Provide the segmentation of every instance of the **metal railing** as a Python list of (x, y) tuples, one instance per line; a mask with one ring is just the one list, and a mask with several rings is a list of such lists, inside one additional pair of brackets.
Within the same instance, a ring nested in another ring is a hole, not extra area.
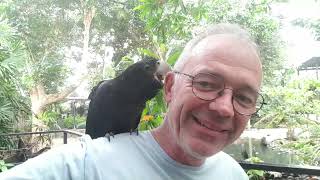
[(260, 170), (271, 171), (285, 173), (301, 174), (310, 175), (320, 176), (320, 167), (312, 166), (301, 166), (283, 165), (276, 164), (260, 163), (252, 163), (243, 161), (239, 161), (239, 163), (242, 167), (242, 168), (247, 170), (251, 169)]
[[(46, 134), (50, 134), (63, 133), (63, 144), (67, 144), (68, 142), (68, 134), (75, 135), (80, 137), (81, 136), (85, 134), (81, 133), (75, 131), (64, 129), (66, 130), (58, 130), (44, 131), (30, 132), (12, 133), (4, 134), (0, 134), (0, 137), (12, 137), (17, 136), (15, 137), (30, 135), (41, 135), (39, 136)], [(14, 162), (10, 164), (13, 164), (15, 166), (20, 164), (23, 162)]]
[(14, 133), (2, 134), (0, 134), (0, 136), (16, 136), (31, 135), (40, 134), (38, 135), (46, 134), (59, 133), (63, 133), (63, 144), (67, 144), (68, 140), (67, 141), (68, 137), (68, 133), (69, 134), (75, 135), (80, 137), (81, 136), (85, 134), (77, 132), (76, 131), (68, 130), (50, 130), (52, 131), (47, 131), (31, 132)]

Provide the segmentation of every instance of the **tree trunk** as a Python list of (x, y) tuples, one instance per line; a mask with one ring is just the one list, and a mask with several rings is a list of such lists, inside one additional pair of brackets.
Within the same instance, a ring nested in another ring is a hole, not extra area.
[(87, 64), (89, 61), (89, 47), (90, 33), (90, 29), (92, 21), (95, 15), (96, 10), (94, 6), (88, 7), (87, 8), (84, 4), (83, 6), (83, 22), (84, 26), (83, 37), (83, 42), (82, 57), (81, 61), (85, 64)]
[[(44, 111), (47, 106), (53, 103), (61, 101), (77, 88), (81, 83), (84, 80), (82, 79), (80, 83), (78, 85), (67, 87), (62, 91), (58, 93), (54, 94), (46, 94), (44, 86), (42, 84), (38, 84), (34, 87), (31, 89), (30, 94), (31, 99), (32, 107), (31, 107), (33, 115), (36, 117), (40, 115)], [(82, 1), (81, 0), (83, 11), (83, 22), (84, 26), (83, 37), (83, 43), (82, 56), (81, 61), (84, 66), (85, 69), (86, 64), (89, 62), (89, 48), (90, 30), (91, 24), (93, 19), (95, 15), (96, 10), (94, 6), (88, 7), (82, 3), (84, 2)], [(83, 72), (81, 73), (85, 74), (87, 73)]]
[[(81, 84), (82, 80), (78, 85), (67, 87), (62, 91), (58, 93), (54, 94), (47, 94), (43, 85), (42, 84), (38, 84), (34, 87), (31, 89), (30, 94), (32, 107), (31, 107), (33, 115), (36, 117), (40, 115), (44, 111), (47, 106), (53, 103), (61, 101), (77, 88), (80, 84)], [(83, 17), (84, 15), (83, 22), (84, 26), (83, 37), (83, 43), (82, 58), (81, 60), (84, 67), (86, 70), (85, 66), (89, 61), (89, 49), (90, 29), (93, 17), (95, 16), (95, 11), (96, 11), (94, 6), (88, 7), (84, 5), (83, 6)], [(81, 73), (85, 74), (87, 73), (83, 72)]]
[(77, 88), (80, 84), (81, 84), (82, 80), (78, 85), (67, 87), (62, 91), (58, 93), (54, 94), (46, 94), (44, 87), (42, 84), (39, 84), (32, 88), (30, 93), (31, 101), (31, 109), (34, 116), (37, 117), (42, 114), (46, 107), (51, 104), (57, 102), (61, 101)]

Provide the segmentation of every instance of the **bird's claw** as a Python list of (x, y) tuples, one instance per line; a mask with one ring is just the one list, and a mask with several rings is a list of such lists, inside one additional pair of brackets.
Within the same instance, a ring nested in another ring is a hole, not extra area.
[(107, 133), (106, 132), (105, 138), (106, 136), (109, 142), (110, 142), (110, 137), (112, 136), (114, 139), (114, 134), (111, 132)]
[(137, 137), (139, 135), (139, 131), (137, 127), (136, 129), (130, 129), (130, 134), (131, 136), (132, 132), (136, 132)]

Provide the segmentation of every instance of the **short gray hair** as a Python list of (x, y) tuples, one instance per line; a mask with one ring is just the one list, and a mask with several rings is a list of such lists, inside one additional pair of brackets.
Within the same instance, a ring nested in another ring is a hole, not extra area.
[(195, 46), (202, 40), (209, 36), (213, 35), (222, 34), (227, 34), (232, 35), (241, 40), (242, 40), (252, 46), (259, 56), (260, 56), (259, 48), (250, 35), (248, 31), (236, 24), (223, 23), (219, 23), (221, 24), (210, 25), (206, 27), (197, 35), (187, 43), (180, 56), (176, 62), (174, 66), (174, 70), (179, 71), (183, 70), (185, 64), (190, 57), (190, 54)]

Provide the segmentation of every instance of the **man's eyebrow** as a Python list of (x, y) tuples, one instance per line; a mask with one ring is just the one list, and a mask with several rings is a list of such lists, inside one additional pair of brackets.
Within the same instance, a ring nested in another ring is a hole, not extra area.
[(241, 87), (236, 89), (241, 90), (247, 90), (251, 91), (255, 93), (260, 93), (260, 90), (253, 87), (247, 84), (241, 86), (239, 86)]
[[(196, 73), (192, 75), (196, 75), (200, 73), (209, 74), (221, 77), (221, 78), (225, 79), (225, 77), (221, 74), (214, 71), (214, 70), (213, 70), (204, 69), (200, 70), (196, 72), (193, 73)], [(246, 84), (239, 85), (239, 88), (235, 88), (238, 89), (247, 89), (253, 92), (258, 92), (259, 94), (261, 90), (259, 88), (255, 88), (255, 87), (250, 85), (246, 83)]]
[(220, 74), (216, 72), (205, 69), (204, 69), (196, 72), (194, 72), (195, 74), (194, 75), (200, 74), (201, 73), (205, 74), (209, 74), (217, 76), (224, 78), (225, 77)]

